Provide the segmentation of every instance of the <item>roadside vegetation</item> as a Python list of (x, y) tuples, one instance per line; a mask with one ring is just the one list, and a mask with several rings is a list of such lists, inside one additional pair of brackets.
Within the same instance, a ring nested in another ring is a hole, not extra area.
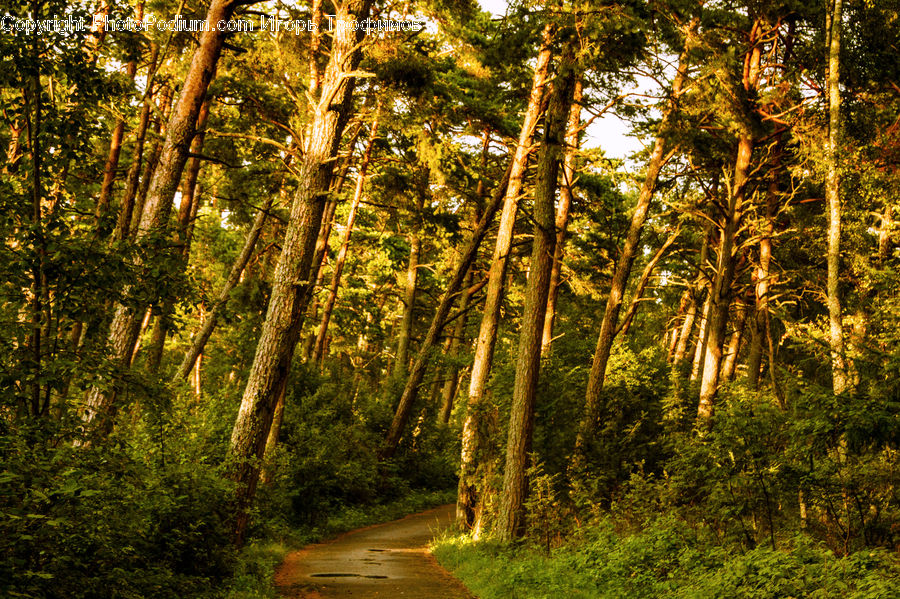
[[(491, 16), (473, 0), (7, 0), (0, 9), (0, 406), (0, 596), (39, 598), (271, 597), (271, 572), (286, 550), (350, 529), (456, 498), (456, 530), (438, 543), (438, 556), (484, 597), (544, 596), (649, 597), (900, 597), (900, 241), (896, 223), (900, 185), (900, 7), (897, 0), (746, 1), (646, 0), (512, 0), (505, 15)], [(616, 155), (603, 123), (615, 115), (640, 146), (628, 156)], [(228, 31), (261, 18), (307, 24), (303, 29)], [(206, 24), (199, 28), (135, 27), (142, 21)], [(407, 25), (375, 31), (361, 24), (388, 20)]]

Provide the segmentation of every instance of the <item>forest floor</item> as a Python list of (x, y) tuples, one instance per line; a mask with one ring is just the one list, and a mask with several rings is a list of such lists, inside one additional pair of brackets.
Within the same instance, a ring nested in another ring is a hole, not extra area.
[(282, 596), (303, 599), (347, 597), (402, 597), (406, 599), (472, 599), (473, 595), (458, 581), (437, 564), (428, 549), (428, 544), (438, 531), (451, 525), (455, 511), (455, 505), (445, 505), (388, 523), (367, 527), (346, 533), (331, 541), (312, 545), (288, 555), (276, 571), (275, 582)]

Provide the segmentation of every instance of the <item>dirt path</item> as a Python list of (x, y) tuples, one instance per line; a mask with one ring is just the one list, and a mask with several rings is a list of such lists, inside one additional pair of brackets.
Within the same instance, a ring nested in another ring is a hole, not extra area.
[(427, 550), (427, 545), (437, 530), (448, 526), (453, 520), (455, 505), (446, 505), (392, 522), (361, 529), (347, 533), (330, 542), (310, 546), (288, 555), (276, 572), (275, 581), (282, 596), (303, 599), (335, 598), (340, 597), (426, 599), (472, 599), (472, 595), (455, 579), (439, 566)]

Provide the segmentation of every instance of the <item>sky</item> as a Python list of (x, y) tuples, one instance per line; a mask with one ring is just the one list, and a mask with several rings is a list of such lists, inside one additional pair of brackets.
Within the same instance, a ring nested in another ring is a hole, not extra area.
[[(595, 121), (588, 127), (583, 144), (585, 148), (601, 148), (608, 158), (625, 158), (644, 147), (639, 139), (628, 135), (630, 128), (629, 124), (613, 114), (609, 113)], [(507, 6), (507, 0), (478, 0), (483, 9), (499, 17), (505, 14)]]

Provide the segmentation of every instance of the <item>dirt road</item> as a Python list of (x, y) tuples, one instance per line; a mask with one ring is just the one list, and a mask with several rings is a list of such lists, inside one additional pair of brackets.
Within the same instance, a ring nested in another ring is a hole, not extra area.
[(472, 595), (455, 579), (439, 566), (427, 550), (427, 544), (438, 530), (452, 523), (455, 506), (447, 505), (388, 523), (365, 528), (345, 534), (330, 542), (310, 546), (288, 555), (276, 572), (275, 581), (283, 597), (310, 599), (347, 597), (366, 598), (442, 599), (472, 599)]

